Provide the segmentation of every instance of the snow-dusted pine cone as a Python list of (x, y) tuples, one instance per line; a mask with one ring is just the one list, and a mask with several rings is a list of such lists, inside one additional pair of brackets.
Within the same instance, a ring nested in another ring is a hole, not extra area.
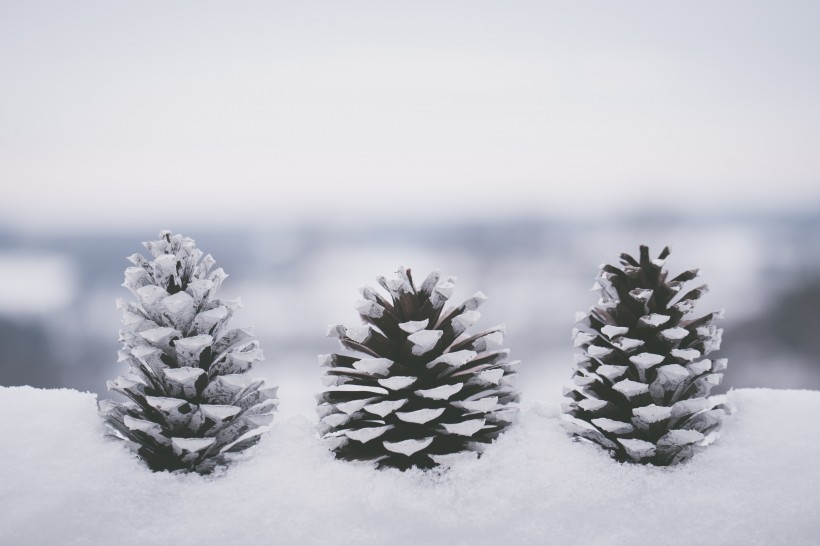
[(622, 269), (604, 264), (596, 283), (602, 299), (588, 313), (579, 315), (574, 335), (575, 346), (580, 348), (573, 379), (575, 385), (566, 392), (564, 427), (572, 436), (601, 444), (616, 460), (663, 465), (672, 465), (685, 460), (713, 441), (727, 408), (723, 396), (708, 397), (712, 388), (720, 383), (727, 359), (710, 360), (703, 357), (720, 347), (722, 331), (712, 323), (723, 315), (718, 311), (696, 319), (689, 314), (695, 303), (708, 288), (704, 285), (681, 294), (683, 285), (697, 276), (697, 270), (687, 271), (668, 281), (663, 265), (670, 251), (666, 247), (657, 259), (650, 259), (648, 247), (641, 245), (639, 261), (627, 254), (621, 254)]
[(239, 305), (238, 301), (216, 300), (216, 294), (226, 275), (221, 268), (210, 271), (215, 262), (210, 255), (203, 257), (193, 240), (163, 230), (158, 241), (143, 243), (153, 256), (152, 261), (136, 253), (128, 259), (135, 265), (126, 269), (124, 284), (140, 302), (117, 301), (124, 318), (119, 340), (124, 344), (118, 361), (128, 363), (130, 374), (108, 383), (108, 388), (126, 396), (130, 401), (121, 404), (110, 401), (101, 402), (101, 412), (116, 437), (124, 439), (152, 470), (182, 470), (206, 473), (229, 460), (230, 456), (255, 444), (272, 419), (277, 403), (275, 387), (265, 389), (263, 380), (250, 378), (247, 374), (253, 363), (263, 358), (258, 342), (248, 331), (240, 329), (226, 331), (228, 322)]
[(508, 361), (509, 350), (500, 349), (504, 334), (503, 325), (472, 335), (464, 332), (481, 317), (476, 308), (487, 299), (480, 291), (456, 308), (443, 309), (454, 288), (454, 277), (441, 281), (438, 271), (430, 274), (420, 288), (416, 288), (409, 269), (400, 268), (396, 279), (377, 278), (389, 299), (369, 287), (362, 289), (363, 300), (356, 307), (366, 325), (354, 328), (331, 326), (327, 335), (338, 337), (343, 347), (360, 354), (356, 356), (333, 354), (320, 356), (320, 363), (328, 368), (324, 379), (328, 389), (318, 396), (319, 430), (339, 459), (376, 461), (380, 467), (425, 468), (448, 464), (465, 452), (479, 452), (508, 427), (517, 415), (518, 393), (512, 383), (516, 362)]

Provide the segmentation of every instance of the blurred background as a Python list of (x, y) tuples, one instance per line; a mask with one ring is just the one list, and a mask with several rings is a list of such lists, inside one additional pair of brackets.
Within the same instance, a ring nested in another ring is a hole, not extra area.
[(328, 323), (356, 324), (357, 289), (406, 264), (421, 279), (433, 268), (458, 277), (456, 300), (482, 289), (489, 297), (480, 326), (506, 323), (512, 356), (523, 361), (519, 381), (527, 400), (556, 400), (571, 373), (573, 315), (597, 301), (590, 289), (599, 266), (648, 243), (655, 254), (670, 244), (672, 273), (696, 267), (712, 290), (698, 307), (702, 313), (725, 307), (723, 356), (730, 358), (724, 387), (820, 388), (820, 364), (814, 344), (820, 329), (820, 148), (820, 4), (813, 2), (358, 2), (1, 2), (0, 11), (0, 384), (74, 388), (106, 395), (105, 382), (126, 371), (115, 362), (120, 319), (114, 301), (131, 296), (121, 285), (127, 257), (165, 228), (193, 237), (229, 274), (222, 296), (243, 298), (232, 326), (253, 326), (268, 359), (255, 372), (279, 386), (284, 414), (311, 413), (321, 371), (315, 355), (338, 349), (324, 334)]

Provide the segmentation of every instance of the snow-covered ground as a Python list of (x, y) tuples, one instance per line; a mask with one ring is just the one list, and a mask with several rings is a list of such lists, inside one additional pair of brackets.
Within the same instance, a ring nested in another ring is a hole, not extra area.
[(736, 412), (727, 422), (719, 442), (680, 467), (669, 469), (618, 464), (594, 447), (570, 441), (557, 422), (559, 399), (532, 404), (523, 412), (520, 425), (498, 440), (480, 460), (466, 460), (444, 473), (377, 471), (367, 466), (335, 461), (315, 440), (311, 419), (303, 415), (277, 419), (272, 430), (249, 454), (221, 475), (209, 477), (150, 472), (118, 442), (105, 438), (94, 395), (70, 390), (41, 390), (28, 387), (0, 388), (0, 544), (173, 544), (177, 545), (256, 544), (414, 545), (421, 544), (529, 544), (594, 545), (719, 544), (820, 544), (820, 465), (816, 464), (820, 446), (820, 391), (740, 389), (728, 393)]

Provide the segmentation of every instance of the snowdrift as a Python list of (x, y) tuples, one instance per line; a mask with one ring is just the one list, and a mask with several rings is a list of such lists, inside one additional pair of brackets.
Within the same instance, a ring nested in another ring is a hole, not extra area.
[(105, 437), (94, 395), (74, 391), (0, 387), (0, 544), (116, 544), (120, 545), (313, 544), (448, 544), (575, 544), (582, 545), (635, 544), (820, 544), (820, 418), (820, 392), (755, 389), (734, 390), (728, 395), (737, 412), (728, 418), (719, 441), (684, 465), (672, 469), (617, 464), (596, 447), (571, 441), (560, 427), (558, 402), (531, 405), (522, 412), (521, 423), (501, 438), (478, 460), (465, 460), (446, 473), (377, 471), (368, 466), (337, 461), (315, 440), (312, 421), (305, 417), (275, 419), (273, 430), (228, 471), (212, 477), (151, 472), (121, 444)]

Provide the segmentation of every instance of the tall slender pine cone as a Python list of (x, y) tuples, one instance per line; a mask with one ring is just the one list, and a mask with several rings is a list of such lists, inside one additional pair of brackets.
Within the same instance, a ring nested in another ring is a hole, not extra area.
[(369, 287), (364, 288), (357, 309), (365, 325), (360, 327), (331, 326), (327, 335), (338, 337), (343, 348), (356, 352), (357, 356), (334, 354), (320, 356), (320, 363), (328, 368), (324, 379), (327, 389), (318, 396), (319, 431), (340, 459), (375, 461), (379, 467), (426, 468), (449, 464), (464, 452), (479, 452), (516, 420), (519, 395), (512, 383), (516, 362), (508, 361), (509, 350), (500, 349), (504, 334), (503, 325), (472, 335), (464, 332), (481, 317), (476, 308), (487, 299), (480, 291), (456, 308), (443, 309), (454, 288), (454, 278), (441, 279), (435, 271), (417, 288), (408, 269), (400, 268), (396, 279), (377, 278), (389, 299)]
[(574, 334), (575, 346), (580, 348), (573, 377), (574, 387), (567, 389), (563, 420), (564, 428), (575, 437), (601, 444), (617, 460), (669, 466), (684, 461), (713, 441), (727, 408), (723, 396), (708, 397), (712, 388), (720, 383), (727, 360), (702, 358), (720, 347), (722, 331), (712, 323), (723, 315), (719, 311), (694, 319), (690, 314), (695, 302), (708, 288), (704, 285), (681, 294), (683, 285), (697, 276), (698, 270), (687, 271), (668, 281), (663, 265), (670, 251), (666, 247), (656, 260), (650, 259), (648, 247), (641, 245), (639, 261), (627, 254), (620, 255), (623, 268), (603, 265), (595, 287), (601, 294), (601, 300), (586, 314), (580, 314)]
[(253, 363), (263, 358), (258, 342), (248, 331), (240, 329), (225, 330), (240, 302), (215, 299), (218, 289), (227, 276), (221, 268), (210, 271), (215, 262), (210, 255), (203, 257), (193, 240), (163, 230), (158, 241), (143, 243), (154, 257), (151, 261), (137, 253), (128, 259), (135, 265), (126, 269), (124, 285), (137, 297), (138, 302), (117, 301), (124, 318), (119, 340), (124, 344), (118, 359), (130, 366), (129, 374), (107, 384), (109, 388), (126, 396), (130, 401), (121, 404), (110, 401), (101, 402), (101, 413), (115, 436), (126, 441), (152, 470), (180, 470), (208, 473), (217, 465), (227, 463), (232, 455), (256, 443), (272, 419), (277, 404), (276, 388), (265, 388), (263, 380), (250, 378), (247, 374)]

